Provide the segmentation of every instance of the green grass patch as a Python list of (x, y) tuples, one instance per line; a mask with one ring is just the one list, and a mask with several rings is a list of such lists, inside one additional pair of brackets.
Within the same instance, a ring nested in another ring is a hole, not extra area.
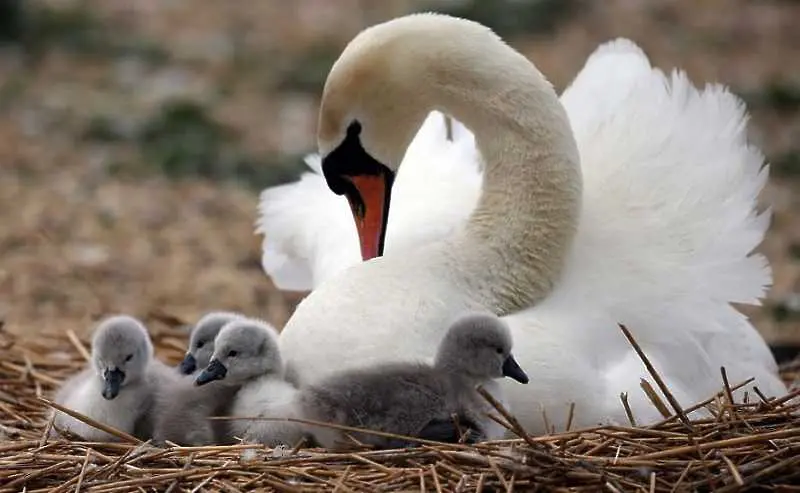
[(292, 59), (286, 68), (279, 72), (277, 90), (284, 91), (302, 92), (316, 95), (321, 94), (326, 79), (331, 68), (341, 52), (341, 47), (334, 43), (326, 44), (320, 43), (307, 50), (301, 57)]
[(784, 302), (776, 302), (770, 307), (773, 319), (777, 322), (785, 322), (797, 320), (800, 320), (800, 312), (788, 303)]
[(791, 150), (780, 155), (774, 156), (770, 161), (770, 168), (772, 176), (777, 178), (792, 179), (800, 179), (800, 150)]
[(134, 129), (126, 129), (111, 116), (98, 116), (90, 120), (82, 134), (83, 140), (110, 145), (135, 145), (142, 160), (116, 162), (109, 169), (109, 173), (118, 176), (137, 178), (149, 173), (157, 173), (172, 179), (203, 179), (219, 182), (232, 182), (256, 190), (296, 179), (303, 167), (301, 156), (254, 156), (242, 148), (238, 133), (234, 128), (216, 121), (204, 105), (191, 100), (173, 100), (164, 104), (152, 115)]
[(775, 81), (766, 85), (759, 91), (744, 95), (744, 98), (748, 105), (754, 108), (759, 108), (770, 109), (782, 113), (792, 113), (800, 110), (800, 84), (794, 84), (786, 82), (779, 82)]
[(800, 243), (793, 243), (789, 245), (788, 250), (789, 256), (794, 260), (800, 260)]
[(32, 1), (2, 0), (0, 4), (0, 42), (19, 46), (29, 59), (34, 61), (51, 50), (60, 50), (84, 57), (106, 57), (135, 56), (153, 64), (162, 64), (168, 62), (170, 55), (166, 49), (150, 41), (136, 38), (120, 28), (98, 17), (87, 2), (76, 2), (60, 7), (55, 7)]

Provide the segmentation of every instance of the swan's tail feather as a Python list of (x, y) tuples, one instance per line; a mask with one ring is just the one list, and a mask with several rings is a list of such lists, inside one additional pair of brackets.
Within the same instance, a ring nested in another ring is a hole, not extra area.
[(328, 188), (323, 176), (317, 172), (319, 160), (317, 155), (307, 157), (306, 162), (314, 171), (304, 173), (298, 181), (266, 189), (261, 193), (258, 209), (259, 214), (256, 225), (256, 233), (264, 235), (262, 247), (262, 266), (279, 289), (299, 291), (310, 290), (319, 280), (339, 270), (338, 262), (351, 265), (359, 260), (356, 230), (345, 198), (333, 194)]
[(562, 94), (561, 101), (567, 109), (573, 130), (576, 134), (596, 131), (594, 127), (604, 124), (608, 119), (613, 117), (615, 110), (623, 103), (638, 81), (652, 72), (650, 62), (642, 50), (633, 42), (623, 37), (599, 46), (589, 57), (584, 67), (572, 83)]
[[(780, 392), (781, 387), (772, 353), (752, 325), (730, 303), (758, 304), (772, 280), (769, 264), (762, 255), (752, 253), (764, 237), (770, 221), (770, 211), (757, 212), (757, 198), (766, 183), (769, 171), (759, 150), (748, 145), (746, 131), (747, 116), (742, 101), (719, 84), (696, 89), (683, 72), (676, 71), (669, 75), (651, 67), (644, 53), (619, 40), (599, 47), (563, 97), (581, 155), (584, 180), (584, 209), (573, 253), (560, 289), (542, 312), (584, 305), (614, 316), (616, 321), (640, 330), (637, 339), (647, 351), (669, 346), (674, 341), (685, 340), (685, 361), (705, 359), (710, 372), (725, 364), (732, 378), (759, 377), (758, 387)], [(694, 371), (673, 363), (671, 370), (673, 380), (690, 386), (697, 381), (717, 382), (714, 375), (703, 378)]]
[[(310, 171), (303, 174), (298, 181), (266, 189), (260, 196), (256, 233), (264, 235), (262, 250), (262, 266), (278, 288), (288, 290), (309, 290), (360, 260), (357, 234), (346, 199), (335, 195), (329, 190), (322, 174), (320, 159), (317, 154), (310, 154), (304, 160)], [(481, 177), (472, 134), (459, 122), (452, 120), (449, 140), (444, 115), (433, 111), (425, 121), (408, 149), (396, 179), (387, 233), (386, 253), (390, 254), (441, 238), (463, 223), (473, 208), (480, 190)], [(420, 223), (419, 217), (427, 217), (426, 223)]]
[[(762, 240), (769, 221), (769, 212), (756, 213), (756, 200), (768, 177), (761, 153), (746, 143), (746, 112), (741, 100), (717, 84), (698, 91), (681, 71), (668, 75), (651, 68), (645, 55), (627, 40), (617, 40), (601, 46), (589, 59), (588, 64), (562, 98), (571, 119), (583, 162), (585, 211), (576, 245), (582, 278), (598, 281), (575, 289), (591, 291), (613, 302), (642, 302), (691, 307), (690, 300), (707, 300), (711, 303), (756, 303), (771, 283), (771, 273), (763, 256), (750, 254)], [(600, 281), (618, 278), (626, 281), (615, 285)]]

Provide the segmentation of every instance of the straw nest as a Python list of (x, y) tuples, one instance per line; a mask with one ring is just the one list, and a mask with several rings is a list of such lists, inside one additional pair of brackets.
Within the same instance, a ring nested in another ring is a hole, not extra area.
[[(76, 491), (111, 492), (134, 491), (309, 491), (508, 491), (538, 488), (580, 491), (674, 491), (697, 490), (734, 491), (750, 487), (789, 488), (800, 483), (800, 420), (795, 390), (783, 398), (766, 401), (757, 395), (748, 397), (749, 403), (730, 403), (730, 389), (721, 376), (721, 392), (697, 406), (706, 406), (717, 418), (690, 422), (681, 416), (686, 412), (656, 400), (666, 417), (659, 425), (643, 428), (635, 425), (597, 428), (530, 437), (519, 431), (521, 438), (471, 446), (422, 443), (415, 449), (383, 451), (360, 449), (336, 454), (319, 449), (272, 449), (251, 445), (158, 448), (134, 441), (102, 444), (46, 438), (49, 424), (46, 399), (60, 382), (86, 364), (86, 343), (72, 334), (43, 334), (34, 340), (18, 339), (2, 332), (0, 342), (0, 491)], [(168, 331), (152, 334), (160, 357), (176, 362), (183, 351), (185, 335)], [(796, 379), (800, 365), (785, 370), (786, 379)], [(646, 392), (659, 382), (654, 371), (651, 385), (642, 384)], [(517, 430), (512, 417), (497, 417)]]

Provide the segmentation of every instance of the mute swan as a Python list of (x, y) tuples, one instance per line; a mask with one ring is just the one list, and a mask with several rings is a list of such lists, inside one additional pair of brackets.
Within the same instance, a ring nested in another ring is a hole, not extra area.
[[(137, 319), (123, 314), (107, 318), (98, 325), (93, 336), (91, 366), (67, 381), (56, 394), (55, 401), (62, 405), (126, 433), (133, 434), (142, 439), (149, 438), (152, 426), (149, 416), (156, 390), (163, 380), (176, 377), (171, 369), (154, 358), (152, 344), (147, 330)], [(117, 441), (118, 438), (59, 411), (55, 411), (54, 425), (58, 428), (67, 430), (91, 441)]]
[[(485, 414), (495, 410), (475, 389), (480, 384), (499, 401), (504, 401), (496, 379), (508, 377), (524, 384), (529, 380), (512, 355), (512, 340), (508, 326), (495, 316), (483, 313), (470, 313), (459, 318), (450, 326), (437, 351), (433, 365), (418, 363), (387, 364), (335, 374), (315, 384), (299, 390), (284, 415), (327, 423), (356, 427), (438, 441), (458, 442), (469, 429), (468, 441), (502, 438), (505, 429)], [(348, 442), (345, 433), (330, 427), (308, 426), (309, 432), (322, 447), (333, 448)], [(358, 432), (352, 434), (359, 442), (385, 448), (409, 446), (406, 441)], [(284, 426), (295, 426), (275, 421), (271, 428), (280, 432)]]
[[(433, 355), (448, 321), (466, 310), (485, 309), (504, 317), (511, 328), (519, 361), (532, 378), (528, 387), (504, 385), (511, 409), (531, 433), (546, 432), (542, 409), (556, 429), (563, 429), (571, 402), (575, 404), (574, 426), (628, 422), (618, 396), (625, 391), (638, 423), (651, 423), (661, 418), (639, 387), (640, 379), (650, 377), (616, 325), (626, 323), (680, 403), (686, 406), (720, 389), (722, 364), (735, 382), (754, 376), (760, 389), (770, 396), (786, 392), (764, 340), (730, 303), (758, 303), (772, 277), (764, 257), (750, 254), (763, 238), (770, 215), (755, 213), (756, 197), (768, 177), (760, 152), (746, 143), (745, 110), (740, 100), (718, 85), (697, 91), (681, 71), (668, 76), (651, 67), (645, 54), (631, 41), (619, 40), (598, 47), (560, 101), (549, 83), (529, 61), (481, 24), (437, 14), (416, 14), (368, 28), (351, 41), (331, 70), (323, 93), (318, 134), (323, 173), (331, 190), (349, 198), (365, 257), (381, 252), (393, 177), (414, 134), (431, 110), (442, 110), (474, 132), (477, 152), (461, 173), (469, 173), (480, 158), (484, 173), (481, 194), (468, 219), (443, 238), (355, 265), (319, 284), (299, 305), (280, 336), (289, 377), (304, 386), (337, 371)], [(440, 163), (419, 164), (420, 181)], [(315, 231), (308, 227), (306, 237), (312, 242)], [(272, 226), (261, 224), (268, 239)], [(416, 220), (426, 222), (424, 210)]]
[(214, 349), (214, 340), (223, 326), (231, 321), (244, 318), (242, 314), (231, 312), (220, 311), (207, 313), (198, 321), (192, 329), (189, 342), (189, 347), (184, 358), (178, 367), (181, 374), (188, 375), (192, 374), (199, 368), (205, 368), (208, 364)]

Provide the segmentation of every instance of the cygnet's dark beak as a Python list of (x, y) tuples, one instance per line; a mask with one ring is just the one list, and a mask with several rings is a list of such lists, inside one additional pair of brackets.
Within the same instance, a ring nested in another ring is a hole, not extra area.
[(197, 368), (197, 362), (195, 358), (192, 354), (187, 352), (186, 356), (182, 361), (179, 366), (179, 370), (181, 374), (188, 375), (192, 374)]
[(102, 395), (105, 399), (110, 400), (114, 399), (119, 393), (121, 385), (125, 378), (125, 373), (117, 368), (105, 370), (103, 376), (104, 384), (102, 392)]
[(529, 378), (516, 361), (511, 354), (509, 355), (503, 364), (502, 368), (503, 376), (511, 378), (523, 384), (527, 384), (529, 382)]
[(219, 360), (213, 359), (209, 364), (197, 377), (194, 384), (198, 386), (204, 385), (215, 380), (220, 380), (225, 378), (227, 371), (227, 369)]

